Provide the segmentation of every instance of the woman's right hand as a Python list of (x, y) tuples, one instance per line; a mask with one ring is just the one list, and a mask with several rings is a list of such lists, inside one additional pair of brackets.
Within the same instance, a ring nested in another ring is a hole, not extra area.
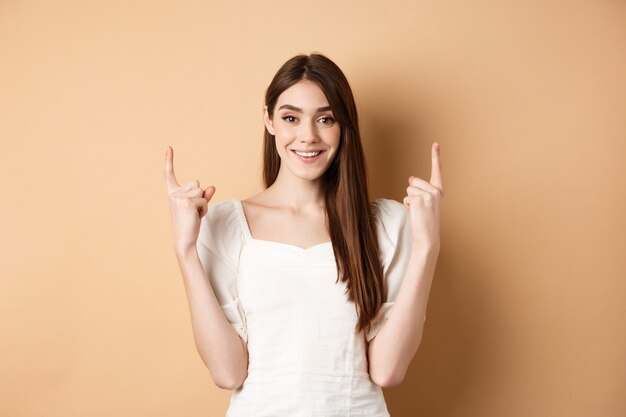
[(216, 191), (214, 186), (210, 186), (203, 190), (200, 186), (197, 179), (179, 186), (174, 174), (173, 163), (173, 150), (169, 145), (166, 154), (164, 175), (166, 183), (173, 228), (175, 252), (179, 255), (185, 254), (195, 249), (200, 227), (200, 220), (207, 212), (208, 203)]

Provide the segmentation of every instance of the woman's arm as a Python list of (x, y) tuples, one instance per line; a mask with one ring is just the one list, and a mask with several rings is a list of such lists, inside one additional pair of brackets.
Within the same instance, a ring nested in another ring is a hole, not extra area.
[(401, 384), (407, 369), (420, 344), (424, 325), (428, 298), (440, 249), (439, 225), (440, 209), (440, 202), (444, 195), (439, 150), (439, 145), (436, 141), (431, 147), (432, 166), (430, 182), (413, 176), (408, 179), (407, 195), (403, 200), (404, 205), (408, 206), (412, 240), (409, 261), (391, 313), (370, 342), (368, 352), (370, 378), (380, 386), (391, 386)]
[(412, 250), (404, 277), (393, 307), (393, 311), (368, 345), (368, 352), (369, 372), (371, 380), (378, 385), (384, 387), (394, 386), (400, 384), (404, 378), (409, 365), (421, 342), (429, 294), (434, 274), (439, 248), (430, 251)]
[(219, 304), (201, 263), (196, 249), (192, 248), (185, 251), (175, 253), (182, 273), (189, 305), (195, 342), (197, 350), (210, 372), (214, 382), (220, 388), (232, 390), (239, 388), (247, 377), (248, 357), (247, 345), (226, 318)]

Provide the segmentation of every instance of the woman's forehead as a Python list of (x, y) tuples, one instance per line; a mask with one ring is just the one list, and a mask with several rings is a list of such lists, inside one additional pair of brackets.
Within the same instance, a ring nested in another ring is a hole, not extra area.
[(322, 111), (329, 106), (328, 100), (319, 86), (315, 82), (308, 80), (301, 80), (281, 93), (277, 101), (277, 109), (286, 108), (290, 110), (297, 111), (311, 112)]

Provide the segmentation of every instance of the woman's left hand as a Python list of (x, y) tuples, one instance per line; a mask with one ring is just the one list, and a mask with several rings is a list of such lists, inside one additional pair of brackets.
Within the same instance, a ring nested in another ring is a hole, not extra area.
[(430, 251), (435, 251), (438, 253), (440, 245), (439, 227), (440, 215), (440, 204), (444, 194), (440, 161), (439, 156), (439, 145), (436, 141), (432, 146), (431, 152), (432, 156), (431, 177), (429, 182), (413, 176), (409, 177), (409, 185), (407, 188), (407, 195), (403, 201), (409, 212), (413, 243), (415, 246), (425, 248)]

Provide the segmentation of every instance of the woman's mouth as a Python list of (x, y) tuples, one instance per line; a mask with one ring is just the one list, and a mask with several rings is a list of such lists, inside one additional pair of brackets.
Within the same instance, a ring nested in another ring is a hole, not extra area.
[(324, 152), (323, 150), (307, 152), (303, 151), (292, 150), (292, 153), (301, 161), (306, 163), (310, 163), (314, 162), (320, 158), (320, 157)]

